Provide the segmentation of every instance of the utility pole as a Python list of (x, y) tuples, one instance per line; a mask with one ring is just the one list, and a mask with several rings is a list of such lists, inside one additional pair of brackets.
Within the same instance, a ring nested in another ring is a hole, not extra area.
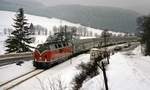
[(105, 66), (102, 60), (101, 65), (101, 67), (97, 62), (97, 64), (99, 67), (103, 72), (104, 81), (105, 85), (105, 89), (108, 90), (108, 82), (106, 74)]

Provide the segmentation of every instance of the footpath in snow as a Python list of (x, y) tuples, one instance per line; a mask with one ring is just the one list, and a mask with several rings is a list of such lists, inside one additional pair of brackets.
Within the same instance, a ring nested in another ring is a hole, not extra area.
[[(149, 90), (150, 88), (150, 57), (148, 56), (143, 56), (141, 53), (141, 48), (140, 46), (136, 48), (132, 51), (130, 51), (118, 53), (114, 54), (116, 55), (111, 56), (110, 60), (110, 64), (106, 67), (107, 71), (106, 70), (108, 81), (109, 90)], [(105, 90), (105, 86), (104, 85), (102, 73), (101, 74), (93, 78), (84, 84), (81, 90)]]

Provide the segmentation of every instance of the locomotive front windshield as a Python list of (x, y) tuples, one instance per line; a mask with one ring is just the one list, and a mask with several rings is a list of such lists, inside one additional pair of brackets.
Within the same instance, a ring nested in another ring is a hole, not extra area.
[(41, 52), (45, 51), (46, 50), (50, 50), (50, 45), (47, 43), (43, 43), (45, 44), (39, 44), (37, 47), (38, 51)]

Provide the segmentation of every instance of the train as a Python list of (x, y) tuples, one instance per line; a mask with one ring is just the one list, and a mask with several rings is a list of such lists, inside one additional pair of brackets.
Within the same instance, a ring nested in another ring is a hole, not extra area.
[[(87, 51), (94, 47), (99, 47), (99, 46), (103, 47), (105, 45), (104, 40), (104, 38), (99, 38), (101, 37), (95, 38), (83, 39), (70, 39), (71, 38), (72, 38), (72, 35), (67, 34), (58, 33), (52, 37), (49, 37), (45, 43), (41, 44), (38, 45), (35, 49), (33, 53), (33, 58), (34, 58), (33, 62), (33, 66), (34, 66), (39, 69), (47, 69), (56, 64), (63, 62), (71, 57)], [(109, 42), (107, 42), (107, 45), (113, 45), (121, 43), (130, 42), (135, 41), (136, 39), (136, 38), (132, 36), (133, 37), (118, 37), (114, 36), (116, 37), (111, 37), (109, 38)], [(66, 35), (69, 35), (69, 37), (67, 37), (66, 39)]]

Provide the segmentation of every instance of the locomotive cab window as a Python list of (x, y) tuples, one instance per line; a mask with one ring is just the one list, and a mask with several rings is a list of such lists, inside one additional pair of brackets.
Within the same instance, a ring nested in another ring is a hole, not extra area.
[(62, 46), (60, 42), (58, 45), (58, 48), (61, 48)]

